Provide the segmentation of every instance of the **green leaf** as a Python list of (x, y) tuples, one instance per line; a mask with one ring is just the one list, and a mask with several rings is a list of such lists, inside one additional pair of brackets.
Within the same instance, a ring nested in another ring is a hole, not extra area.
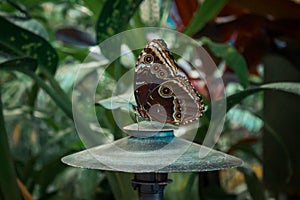
[(208, 45), (208, 46), (213, 53), (217, 56), (225, 60), (229, 67), (231, 69), (234, 71), (240, 82), (243, 87), (246, 88), (249, 86), (248, 75), (248, 71), (246, 62), (242, 55), (232, 46), (228, 44), (224, 43), (216, 43), (210, 40), (209, 38), (203, 37), (201, 40), (202, 43)]
[(197, 193), (198, 193), (197, 187), (198, 177), (198, 173), (171, 173), (167, 176), (172, 180), (172, 183), (168, 184), (165, 189), (165, 199), (179, 200), (181, 199), (198, 200), (199, 198)]
[(279, 82), (277, 83), (272, 83), (263, 85), (259, 87), (245, 90), (227, 97), (227, 111), (231, 109), (231, 108), (239, 103), (244, 99), (249, 96), (261, 91), (270, 90), (277, 91), (281, 91), (291, 93), (298, 95), (300, 95), (300, 83), (286, 82)]
[(238, 142), (238, 143), (231, 146), (231, 149), (234, 149), (236, 151), (241, 151), (248, 155), (253, 157), (254, 158), (262, 164), (262, 160), (261, 156), (257, 153), (252, 145), (253, 144), (249, 144), (245, 142), (241, 141), (242, 142)]
[(85, 170), (81, 170), (80, 175), (78, 178), (77, 183), (77, 195), (76, 195), (78, 199), (80, 198), (91, 199), (95, 199), (95, 197), (94, 197), (97, 190), (97, 187), (99, 183), (99, 177), (98, 179), (99, 171), (94, 170), (84, 169)]
[(3, 112), (3, 106), (2, 102), (1, 87), (0, 89), (0, 156), (3, 161), (0, 166), (0, 198), (7, 199), (17, 199), (15, 200), (21, 199), (20, 192), (18, 188), (16, 180), (17, 180), (15, 169), (14, 165), (9, 146), (7, 134), (5, 124), (6, 124), (4, 119)]
[(42, 37), (47, 40), (49, 39), (48, 33), (45, 27), (39, 22), (35, 19), (29, 19), (23, 20), (25, 19), (11, 18), (7, 18), (16, 25), (33, 33), (37, 35)]
[(130, 199), (135, 200), (133, 199), (138, 199), (137, 194), (137, 193), (133, 188), (131, 184), (131, 180), (133, 179), (133, 175), (132, 174), (116, 172), (105, 172), (106, 175), (113, 193), (116, 200)]
[(120, 107), (131, 109), (133, 104), (134, 106), (135, 104), (135, 102), (133, 102), (129, 101), (130, 97), (131, 96), (125, 93), (126, 94), (117, 95), (119, 96), (114, 96), (110, 98), (104, 99), (97, 102), (96, 105), (101, 105), (105, 108), (111, 110), (117, 109), (118, 108), (122, 108)]
[(0, 63), (0, 70), (22, 70), (20, 69), (34, 71), (37, 69), (37, 63), (35, 59), (27, 57), (23, 58), (17, 58), (8, 60), (4, 62)]
[(49, 74), (45, 72), (44, 75), (46, 75), (50, 83), (51, 87), (40, 77), (34, 72), (37, 66), (36, 60), (32, 58), (17, 58), (5, 61), (6, 62), (0, 63), (0, 70), (15, 70), (21, 72), (25, 74), (34, 80), (55, 102), (65, 113), (70, 119), (73, 119), (73, 116), (71, 103), (68, 97), (67, 96), (54, 79), (55, 78), (49, 75)]
[(82, 4), (83, 2), (85, 6), (93, 12), (93, 13), (92, 17), (94, 18), (98, 16), (102, 9), (104, 4), (105, 0), (86, 0), (82, 2)]
[(100, 43), (109, 37), (118, 33), (125, 30), (129, 23), (129, 21), (134, 14), (142, 0), (132, 1), (134, 0), (108, 0), (104, 5), (98, 19), (96, 26), (96, 34), (97, 42)]
[[(244, 90), (230, 96), (226, 97), (226, 101), (227, 105), (226, 109), (227, 113), (229, 110), (249, 96), (259, 92), (268, 90), (273, 91), (271, 90), (275, 91), (288, 92), (293, 94), (300, 95), (300, 83), (286, 82), (278, 82), (276, 83), (272, 83), (263, 85), (259, 87)], [(204, 114), (204, 117), (209, 118), (210, 118), (211, 112), (211, 106), (209, 103), (207, 110)], [(215, 101), (216, 107), (220, 106), (222, 106), (217, 104), (220, 104), (225, 100)]]
[(267, 90), (274, 90), (287, 92), (292, 93), (299, 95), (300, 95), (300, 83), (292, 82), (279, 82), (277, 83), (272, 83), (266, 84), (261, 86), (262, 89)]
[(65, 165), (61, 162), (61, 158), (66, 155), (73, 153), (73, 151), (67, 151), (63, 152), (59, 152), (59, 154), (55, 155), (54, 158), (47, 162), (40, 170), (36, 171), (35, 171), (34, 175), (33, 175), (35, 179), (39, 184), (40, 187), (39, 190), (42, 194), (43, 195), (45, 195), (47, 192), (47, 188), (55, 179), (60, 173), (62, 173), (65, 168)]
[(261, 183), (256, 175), (252, 169), (245, 166), (246, 167), (239, 167), (238, 170), (244, 175), (246, 183), (247, 183), (248, 191), (249, 191), (251, 195), (253, 200), (262, 200), (266, 199), (264, 193), (264, 188), (262, 183)]
[(54, 49), (50, 44), (50, 43), (40, 36), (35, 34), (16, 25), (12, 23), (6, 19), (2, 16), (0, 16), (0, 22), (2, 31), (0, 31), (0, 48), (10, 49), (10, 53), (13, 53), (15, 57), (31, 57), (37, 60), (38, 64), (41, 69), (45, 69), (51, 73), (54, 74), (56, 70), (58, 62), (58, 57)]
[(227, 2), (227, 0), (220, 0), (216, 1), (210, 0), (206, 0), (201, 4), (199, 4), (199, 6), (196, 12), (193, 17), (192, 21), (189, 24), (184, 33), (188, 35), (192, 35), (196, 33), (202, 29), (200, 28), (203, 28), (205, 24), (211, 20), (217, 15)]
[[(73, 120), (73, 118), (72, 105), (70, 100), (63, 90), (60, 87), (56, 81), (53, 76), (49, 75), (46, 71), (44, 74), (47, 78), (50, 84), (50, 87), (43, 79), (37, 75), (34, 71), (36, 68), (36, 60), (31, 58), (15, 58), (17, 59), (10, 60), (0, 64), (0, 69), (11, 70), (16, 70), (25, 74), (34, 80), (55, 102), (57, 106), (61, 108), (66, 115), (71, 119)], [(81, 127), (87, 132), (93, 132), (88, 125), (88, 123), (86, 123), (85, 119), (81, 119), (83, 120), (79, 122)], [(28, 66), (25, 66), (24, 63), (29, 63)]]

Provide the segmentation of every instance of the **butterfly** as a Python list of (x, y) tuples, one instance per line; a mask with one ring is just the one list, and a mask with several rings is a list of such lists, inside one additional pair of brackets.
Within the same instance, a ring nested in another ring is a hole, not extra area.
[(202, 98), (198, 92), (188, 80), (188, 77), (184, 71), (177, 65), (166, 44), (163, 39), (155, 39), (150, 41), (141, 52), (136, 63), (134, 77), (134, 94), (137, 105), (134, 109), (142, 118), (163, 123), (168, 123), (178, 125), (189, 123), (201, 117), (204, 110), (204, 106)]

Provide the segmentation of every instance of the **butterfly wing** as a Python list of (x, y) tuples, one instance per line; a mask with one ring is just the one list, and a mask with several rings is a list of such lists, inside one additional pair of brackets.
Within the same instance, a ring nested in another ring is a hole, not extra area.
[(134, 93), (137, 104), (137, 110), (142, 117), (161, 122), (163, 123), (182, 124), (192, 121), (200, 117), (204, 108), (201, 97), (188, 80), (186, 74), (178, 67), (163, 40), (153, 40), (147, 44), (147, 45), (141, 53), (136, 64), (135, 72)]
[(176, 79), (166, 81), (161, 84), (152, 90), (145, 99), (146, 103), (144, 107), (148, 115), (148, 117), (152, 120), (158, 121), (162, 123), (185, 124), (194, 120), (200, 117), (204, 108), (201, 97), (197, 95), (196, 91), (191, 91), (192, 88), (179, 78), (174, 78)]

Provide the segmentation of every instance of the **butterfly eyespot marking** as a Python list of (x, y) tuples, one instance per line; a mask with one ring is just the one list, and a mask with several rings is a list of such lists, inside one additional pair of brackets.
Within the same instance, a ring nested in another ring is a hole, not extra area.
[(167, 95), (171, 93), (169, 92), (171, 92), (169, 88), (165, 87), (164, 89), (163, 87), (163, 94), (167, 94)]
[(162, 78), (160, 79), (166, 78), (167, 74), (164, 70), (160, 70), (157, 74), (158, 78)]
[(174, 118), (177, 120), (181, 120), (181, 116), (182, 117), (181, 113), (177, 112), (175, 113), (174, 114)]
[(154, 72), (158, 72), (160, 70), (160, 66), (158, 64), (154, 64), (151, 66), (151, 70)]
[(144, 62), (147, 64), (151, 64), (149, 63), (153, 62), (154, 58), (151, 54), (147, 54), (144, 58)]
[(159, 89), (159, 94), (163, 97), (167, 98), (171, 97), (172, 92), (173, 92), (171, 88), (165, 86), (161, 86)]

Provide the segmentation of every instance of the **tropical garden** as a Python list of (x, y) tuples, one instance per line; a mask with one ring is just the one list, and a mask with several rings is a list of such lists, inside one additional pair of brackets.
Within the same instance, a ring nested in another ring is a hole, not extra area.
[[(300, 3), (296, 0), (272, 0), (252, 1), (222, 0), (214, 1), (142, 0), (85, 0), (60, 1), (34, 0), (5, 0), (0, 2), (0, 154), (2, 161), (0, 167), (0, 198), (5, 200), (32, 199), (138, 199), (137, 192), (132, 189), (131, 182), (133, 175), (128, 173), (99, 171), (69, 167), (60, 161), (63, 156), (86, 149), (77, 133), (72, 108), (72, 95), (76, 72), (81, 67), (88, 68), (92, 65), (86, 58), (93, 48), (110, 37), (123, 31), (145, 27), (160, 27), (178, 31), (191, 37), (204, 47), (213, 59), (221, 73), (225, 86), (227, 107), (225, 125), (215, 149), (237, 156), (244, 161), (245, 165), (239, 168), (212, 172), (194, 173), (172, 173), (168, 176), (174, 181), (165, 188), (165, 199), (288, 199), (299, 198), (300, 168), (298, 152), (300, 146), (298, 136), (299, 131), (300, 85)], [(135, 66), (119, 58), (111, 64), (109, 76), (98, 84), (95, 98), (104, 96), (112, 92), (111, 83)], [(115, 126), (111, 108), (100, 103), (95, 106), (98, 119), (103, 126), (103, 132), (114, 141), (127, 135)], [(207, 108), (193, 142), (201, 144), (210, 123), (210, 99), (204, 86), (198, 90), (204, 95)], [(86, 132), (96, 132), (89, 126), (85, 126), (86, 122), (82, 119), (82, 124)], [(133, 52), (136, 60), (139, 53)]]

